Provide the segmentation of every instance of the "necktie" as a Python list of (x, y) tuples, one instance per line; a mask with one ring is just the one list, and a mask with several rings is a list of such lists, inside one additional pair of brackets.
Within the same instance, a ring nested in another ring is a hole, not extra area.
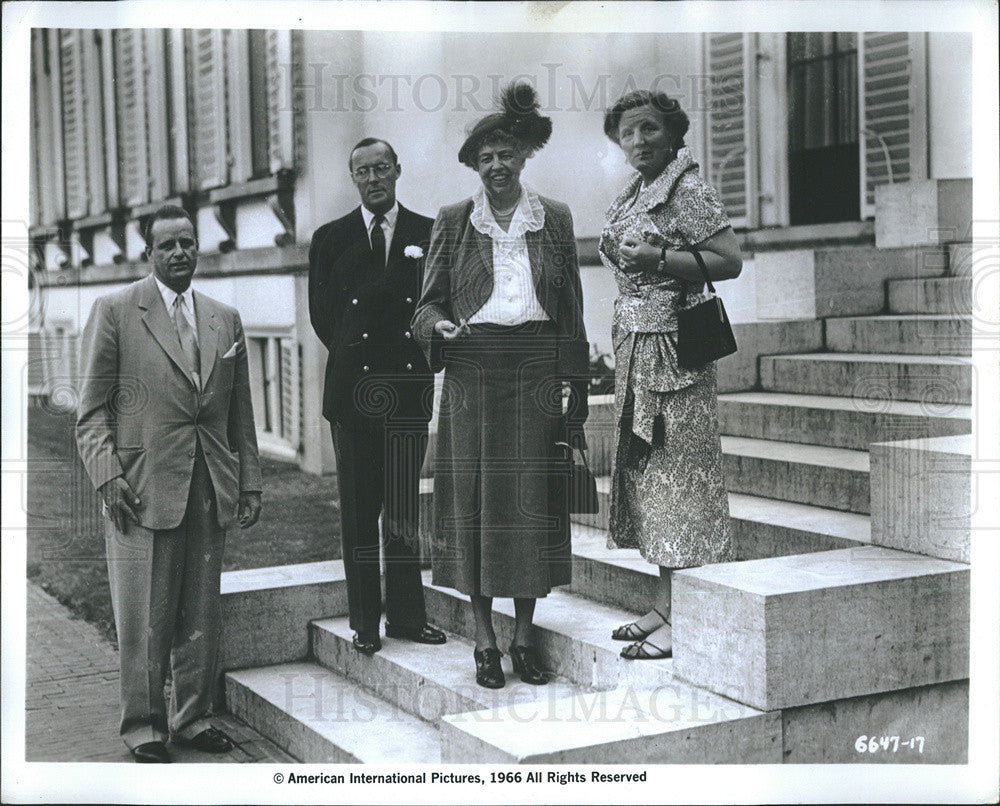
[(173, 320), (176, 326), (183, 352), (192, 371), (192, 378), (197, 388), (200, 384), (200, 355), (197, 341), (193, 330), (184, 313), (186, 307), (183, 295), (176, 295), (173, 307)]
[(373, 220), (371, 232), (371, 240), (373, 259), (373, 263), (380, 272), (385, 268), (386, 260), (386, 243), (384, 230), (382, 228), (382, 223), (385, 219), (383, 215), (376, 215)]

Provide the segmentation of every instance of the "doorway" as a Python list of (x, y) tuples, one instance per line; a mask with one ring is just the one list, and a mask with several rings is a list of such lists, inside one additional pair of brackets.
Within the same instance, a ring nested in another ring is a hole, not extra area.
[(860, 176), (858, 98), (858, 45), (856, 33), (838, 32), (789, 33), (787, 37), (789, 193), (789, 220), (792, 225), (799, 225), (860, 220)]

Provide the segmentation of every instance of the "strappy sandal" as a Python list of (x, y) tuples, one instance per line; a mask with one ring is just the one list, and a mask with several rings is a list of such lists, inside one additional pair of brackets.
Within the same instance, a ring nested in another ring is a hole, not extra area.
[[(626, 646), (620, 653), (621, 657), (630, 660), (645, 660), (664, 659), (672, 656), (672, 648), (665, 650), (647, 640), (644, 639)], [(650, 647), (655, 652), (651, 652), (646, 647)]]
[(612, 632), (612, 639), (619, 641), (641, 642), (664, 624), (668, 622), (668, 618), (663, 615), (658, 609), (654, 608), (651, 610), (656, 613), (663, 621), (652, 629), (647, 631), (643, 630), (634, 622), (619, 626)]

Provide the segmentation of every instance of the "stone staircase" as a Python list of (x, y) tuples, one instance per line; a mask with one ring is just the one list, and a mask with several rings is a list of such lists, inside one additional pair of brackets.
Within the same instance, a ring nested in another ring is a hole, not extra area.
[[(719, 395), (724, 460), (739, 561), (677, 572), (673, 589), (673, 659), (628, 663), (609, 632), (650, 607), (656, 571), (633, 552), (605, 548), (612, 430), (609, 399), (593, 399), (588, 434), (603, 507), (595, 516), (577, 516), (573, 529), (573, 583), (538, 603), (535, 645), (556, 678), (545, 688), (523, 685), (509, 670), (507, 688), (489, 692), (473, 682), (472, 613), (464, 596), (424, 581), (429, 620), (450, 633), (447, 645), (430, 648), (384, 638), (382, 651), (369, 659), (352, 650), (342, 566), (336, 562), (225, 574), (225, 705), (301, 762), (646, 763), (965, 762), (967, 758), (969, 612), (968, 476), (961, 473), (970, 451), (972, 379), (969, 278), (949, 276), (945, 265), (937, 276), (886, 281), (887, 312), (824, 319), (823, 352), (759, 357), (759, 389)], [(921, 752), (859, 753), (854, 742), (862, 735), (922, 737)], [(513, 635), (512, 602), (495, 600), (495, 621), (502, 650)], [(433, 492), (433, 479), (423, 480), (425, 530)]]

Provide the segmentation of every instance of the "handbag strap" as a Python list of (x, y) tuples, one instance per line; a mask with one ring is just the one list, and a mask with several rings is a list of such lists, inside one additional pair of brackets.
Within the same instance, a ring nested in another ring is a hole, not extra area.
[[(689, 244), (682, 234), (677, 232), (682, 241), (684, 250), (689, 252), (693, 255), (704, 278), (706, 284), (710, 292), (714, 295), (716, 291), (708, 273), (704, 260), (699, 251)], [(674, 193), (682, 176), (690, 171), (696, 170), (697, 166), (693, 164), (684, 169), (681, 174), (671, 188), (665, 201), (664, 206), (669, 206), (673, 199)], [(685, 288), (684, 292), (686, 297), (687, 291), (686, 286), (688, 281), (684, 280)]]
[[(569, 452), (571, 457), (572, 455), (573, 447), (569, 443), (562, 441), (558, 441), (554, 443), (557, 446), (565, 447)], [(589, 463), (587, 459), (586, 450), (580, 450), (579, 452), (583, 459), (585, 468), (590, 472)]]
[(690, 252), (694, 257), (704, 278), (706, 284), (709, 291), (714, 295), (716, 294), (714, 286), (710, 278), (706, 265), (702, 256), (699, 251), (692, 246), (686, 245), (686, 250)]

